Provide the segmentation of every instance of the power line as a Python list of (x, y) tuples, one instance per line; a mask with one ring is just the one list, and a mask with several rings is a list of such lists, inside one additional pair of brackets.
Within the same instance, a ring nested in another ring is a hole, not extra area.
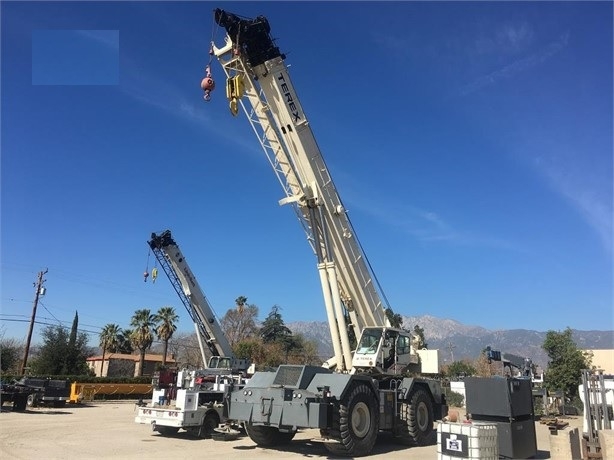
[[(61, 327), (65, 329), (69, 329), (68, 326), (61, 325), (40, 321), (34, 321), (35, 324), (40, 325), (56, 327)], [(24, 319), (1, 318), (0, 322), (11, 322), (26, 323), (30, 320)], [(92, 334), (100, 335), (102, 331), (92, 331), (84, 329), (77, 328), (77, 331), (85, 333)], [(48, 317), (44, 319), (49, 319)]]
[(16, 302), (24, 303), (28, 303), (31, 301), (29, 300), (23, 300), (6, 297), (1, 300), (5, 301)]
[(44, 303), (39, 301), (40, 305), (57, 321), (61, 324), (62, 322), (53, 315), (50, 311), (44, 304)]

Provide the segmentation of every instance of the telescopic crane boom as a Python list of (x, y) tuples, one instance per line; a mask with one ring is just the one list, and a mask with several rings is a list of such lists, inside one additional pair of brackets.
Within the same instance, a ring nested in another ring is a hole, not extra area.
[[(246, 360), (235, 358), (231, 347), (220, 325), (208, 300), (200, 287), (185, 258), (171, 234), (169, 229), (158, 234), (152, 233), (151, 238), (148, 244), (195, 324), (204, 366), (212, 368), (225, 368), (241, 370), (247, 370)], [(205, 344), (207, 346), (211, 357), (207, 365), (204, 349)]]
[(347, 328), (352, 327), (356, 339), (365, 327), (390, 327), (385, 311), (389, 306), (357, 237), (345, 207), (339, 196), (292, 83), (284, 61), (285, 57), (275, 45), (269, 34), (270, 28), (267, 19), (261, 16), (250, 21), (219, 9), (214, 12), (216, 22), (227, 29), (226, 43), (222, 48), (212, 47), (228, 78), (227, 90), (233, 114), (237, 113), (239, 104), (247, 116), (285, 192), (285, 196), (278, 202), (282, 205), (290, 204), (295, 210), (317, 259), (317, 267), (323, 292), (327, 316), (338, 370), (351, 370), (352, 352)]

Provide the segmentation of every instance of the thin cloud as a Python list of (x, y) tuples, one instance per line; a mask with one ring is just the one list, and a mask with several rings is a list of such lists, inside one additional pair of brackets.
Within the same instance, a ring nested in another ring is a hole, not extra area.
[(499, 55), (517, 53), (529, 46), (533, 40), (534, 34), (533, 30), (527, 22), (523, 22), (519, 24), (509, 24), (499, 25), (494, 32), (490, 31), (486, 34), (482, 34), (473, 41), (473, 49), (469, 48), (470, 54), (484, 55), (495, 54)]
[(505, 25), (498, 31), (497, 36), (500, 42), (507, 44), (514, 50), (519, 49), (531, 42), (533, 38), (533, 31), (528, 23), (524, 22), (516, 26), (510, 25)]
[(514, 62), (486, 75), (483, 75), (461, 89), (461, 95), (467, 95), (494, 84), (503, 79), (509, 79), (520, 73), (536, 66), (544, 62), (559, 52), (567, 46), (569, 39), (569, 32), (566, 32), (557, 40), (551, 43), (538, 52)]
[[(186, 91), (140, 68), (135, 61), (124, 55), (122, 59), (119, 90), (129, 97), (140, 103), (153, 107), (173, 117), (178, 118), (195, 125), (204, 130), (210, 130), (212, 119), (207, 110), (207, 104), (203, 100), (203, 93), (196, 84), (193, 91)], [(250, 136), (237, 134), (236, 130), (220, 128), (220, 120), (218, 116), (216, 123), (215, 135), (239, 147), (243, 151), (261, 153), (262, 151)], [(217, 97), (223, 97), (219, 92)]]
[[(138, 68), (135, 62), (123, 55), (121, 67), (121, 77), (119, 89), (125, 94), (139, 102), (156, 108), (176, 117), (201, 125), (211, 121), (204, 109), (199, 109), (196, 103), (190, 102), (188, 96), (180, 88)], [(195, 100), (200, 101), (200, 92), (196, 89), (193, 95)]]
[(487, 247), (518, 251), (522, 250), (509, 241), (496, 237), (458, 230), (440, 214), (431, 210), (425, 210), (408, 204), (395, 204), (379, 202), (375, 203), (368, 200), (351, 198), (348, 202), (352, 208), (360, 208), (361, 212), (369, 215), (392, 228), (396, 228), (409, 235), (418, 242), (425, 243), (443, 243), (460, 246)]
[(104, 46), (115, 50), (119, 49), (119, 30), (76, 30), (77, 34), (88, 39), (96, 42)]
[(613, 213), (611, 195), (605, 195), (597, 191), (595, 187), (578, 177), (570, 167), (565, 168), (560, 165), (556, 165), (553, 161), (545, 161), (541, 158), (535, 160), (535, 164), (540, 172), (545, 176), (552, 189), (559, 194), (581, 215), (584, 220), (595, 232), (601, 241), (603, 246), (608, 253), (613, 253)]

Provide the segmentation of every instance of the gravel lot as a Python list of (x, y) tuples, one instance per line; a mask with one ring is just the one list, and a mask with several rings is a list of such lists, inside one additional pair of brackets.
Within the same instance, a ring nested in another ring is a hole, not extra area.
[[(298, 433), (293, 442), (282, 450), (258, 448), (247, 436), (234, 441), (217, 441), (210, 439), (193, 439), (183, 432), (174, 437), (164, 437), (151, 431), (150, 427), (134, 423), (135, 403), (122, 401), (70, 406), (61, 409), (43, 408), (32, 409), (22, 413), (10, 411), (10, 406), (4, 407), (0, 417), (0, 456), (3, 460), (14, 459), (102, 459), (106, 458), (121, 459), (172, 459), (219, 458), (230, 460), (240, 456), (246, 459), (269, 458), (273, 459), (330, 458), (324, 446), (311, 440), (319, 435), (318, 430), (306, 430)], [(437, 459), (437, 446), (406, 448), (393, 443), (384, 433), (378, 440), (370, 459)], [(545, 425), (536, 422), (538, 445), (538, 459), (550, 459), (549, 432)], [(573, 427), (582, 427), (581, 416), (564, 419)]]

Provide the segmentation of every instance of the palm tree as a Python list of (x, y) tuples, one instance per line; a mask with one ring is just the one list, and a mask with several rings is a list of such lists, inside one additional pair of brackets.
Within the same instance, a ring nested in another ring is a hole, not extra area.
[(247, 297), (243, 296), (239, 296), (235, 301), (239, 313), (243, 313), (244, 309), (245, 306), (247, 301)]
[(135, 312), (131, 320), (131, 324), (134, 328), (130, 337), (132, 345), (140, 351), (140, 363), (139, 376), (143, 375), (145, 356), (145, 352), (152, 345), (153, 339), (152, 329), (153, 329), (155, 325), (154, 318), (149, 309), (140, 309)]
[(103, 327), (100, 336), (100, 347), (102, 348), (102, 352), (101, 377), (104, 375), (103, 371), (105, 359), (105, 355), (106, 351), (114, 352), (118, 348), (120, 341), (119, 336), (121, 333), (120, 327), (116, 324), (109, 323)]
[(163, 341), (163, 357), (162, 366), (166, 365), (166, 359), (168, 346), (168, 342), (172, 337), (177, 328), (176, 322), (179, 318), (173, 307), (161, 307), (154, 316), (155, 323), (158, 323), (155, 329), (158, 339)]
[(117, 348), (114, 352), (125, 354), (130, 354), (134, 351), (133, 347), (131, 343), (131, 337), (133, 332), (132, 329), (122, 329), (118, 337), (119, 342)]

